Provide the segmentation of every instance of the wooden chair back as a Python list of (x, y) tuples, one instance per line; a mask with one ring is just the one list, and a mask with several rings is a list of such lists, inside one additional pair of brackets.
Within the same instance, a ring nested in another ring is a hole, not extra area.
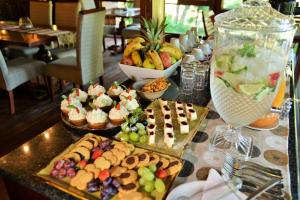
[(44, 1), (30, 0), (29, 3), (29, 15), (31, 20), (34, 25), (52, 25), (52, 18), (53, 6), (52, 1)]
[(69, 1), (71, 2), (64, 1), (60, 2), (56, 1), (55, 4), (55, 23), (58, 27), (63, 27), (68, 28), (75, 29), (77, 24), (77, 18), (78, 14), (81, 9), (81, 5), (80, 2), (76, 1)]
[(202, 11), (202, 17), (204, 28), (205, 33), (206, 37), (208, 37), (214, 34), (215, 30), (214, 25), (214, 20), (213, 22), (214, 16), (215, 15), (213, 10), (208, 10), (210, 11)]

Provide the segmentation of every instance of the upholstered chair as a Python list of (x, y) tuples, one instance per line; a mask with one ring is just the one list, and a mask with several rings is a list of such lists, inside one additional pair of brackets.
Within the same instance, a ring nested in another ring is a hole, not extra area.
[(36, 77), (43, 74), (44, 68), (46, 64), (44, 62), (31, 59), (27, 58), (19, 58), (11, 60), (7, 62), (5, 62), (5, 60), (0, 50), (0, 89), (4, 89), (4, 90), (8, 91), (9, 96), (10, 108), (10, 113), (13, 114), (15, 113), (15, 107), (14, 102), (13, 89), (14, 89), (20, 85)]
[(105, 8), (98, 8), (89, 10), (81, 11), (78, 16), (77, 37), (76, 56), (70, 56), (59, 59), (54, 61), (46, 66), (45, 73), (48, 77), (48, 85), (50, 88), (52, 100), (54, 100), (54, 89), (52, 83), (51, 77), (55, 77), (59, 79), (66, 80), (79, 85), (84, 85), (92, 81), (96, 81), (104, 74), (103, 65), (102, 38), (103, 38), (103, 27), (105, 15)]

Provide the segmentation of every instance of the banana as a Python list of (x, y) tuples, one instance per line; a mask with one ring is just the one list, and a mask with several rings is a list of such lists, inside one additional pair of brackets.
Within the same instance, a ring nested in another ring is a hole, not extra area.
[(159, 70), (164, 70), (164, 68), (163, 64), (159, 55), (156, 51), (152, 50), (149, 50), (148, 52), (148, 56), (152, 59), (153, 63), (154, 64), (156, 69)]
[(167, 43), (164, 43), (162, 48), (159, 50), (162, 52), (166, 52), (168, 53), (177, 60), (178, 60), (182, 58), (182, 53), (180, 49), (169, 43), (165, 44)]
[(132, 52), (131, 57), (133, 61), (133, 62), (137, 67), (141, 67), (143, 64), (141, 57), (138, 51), (136, 51), (136, 50)]
[(143, 43), (145, 42), (145, 39), (141, 37), (137, 37), (133, 39), (132, 38), (132, 42), (136, 42)]
[(150, 59), (152, 58), (147, 57), (146, 58), (143, 63), (143, 67), (146, 68), (151, 69), (155, 69), (155, 65), (154, 65), (152, 60)]
[(138, 42), (132, 42), (130, 43), (126, 46), (126, 47), (124, 51), (124, 56), (126, 57), (130, 56), (133, 51), (142, 49), (143, 48), (145, 47), (140, 43)]

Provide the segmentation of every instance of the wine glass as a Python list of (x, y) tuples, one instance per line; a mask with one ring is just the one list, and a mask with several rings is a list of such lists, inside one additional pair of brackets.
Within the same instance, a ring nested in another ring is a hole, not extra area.
[(22, 29), (29, 29), (33, 28), (33, 25), (29, 17), (21, 17), (19, 20), (19, 27)]
[(211, 62), (210, 87), (212, 100), (217, 111), (228, 126), (217, 127), (211, 141), (210, 150), (219, 150), (238, 159), (245, 160), (249, 158), (253, 145), (252, 137), (243, 135), (241, 132), (242, 127), (251, 123), (260, 118), (270, 111), (272, 102), (278, 91), (280, 79), (283, 75), (288, 58), (288, 53), (291, 46), (295, 31), (294, 20), (279, 13), (270, 7), (267, 3), (256, 0), (250, 0), (242, 7), (216, 16), (216, 25), (215, 46)]

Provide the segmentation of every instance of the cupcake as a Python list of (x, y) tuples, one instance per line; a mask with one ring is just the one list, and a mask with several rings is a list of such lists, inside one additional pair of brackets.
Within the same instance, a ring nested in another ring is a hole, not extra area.
[(101, 93), (99, 93), (99, 96), (95, 99), (93, 101), (93, 105), (97, 107), (98, 108), (105, 109), (110, 108), (113, 102), (113, 101), (108, 95)]
[(139, 107), (139, 105), (136, 99), (135, 99), (130, 96), (128, 96), (127, 99), (123, 99), (121, 102), (121, 104), (125, 107), (126, 107), (127, 110), (131, 113)]
[(100, 109), (95, 109), (93, 110), (88, 112), (86, 116), (86, 119), (89, 127), (95, 129), (100, 129), (105, 128), (106, 125), (108, 121), (108, 115)]
[(86, 92), (81, 90), (77, 88), (75, 88), (69, 96), (77, 99), (81, 102), (86, 102), (88, 95)]
[(86, 112), (84, 108), (76, 107), (74, 108), (76, 109), (72, 109), (68, 114), (68, 116), (70, 123), (74, 124), (72, 125), (80, 126), (84, 125), (86, 122)]
[(116, 82), (114, 83), (113, 83), (111, 87), (108, 89), (107, 93), (110, 97), (115, 98), (116, 98), (124, 91), (120, 85)]
[(96, 84), (92, 85), (90, 85), (88, 89), (88, 95), (93, 96), (98, 96), (99, 93), (105, 93), (106, 91), (104, 87), (100, 85)]
[(71, 106), (69, 105), (73, 105), (77, 107), (82, 107), (82, 106), (79, 100), (69, 96), (70, 97), (66, 98), (62, 101), (61, 100), (61, 104), (60, 108), (64, 115), (68, 115), (69, 112), (73, 109), (75, 109)]
[(117, 125), (121, 125), (125, 120), (125, 119), (129, 114), (129, 113), (126, 108), (122, 105), (120, 104), (118, 104), (110, 110), (109, 114), (109, 118), (112, 124)]
[(122, 92), (121, 92), (120, 96), (119, 96), (121, 100), (125, 100), (124, 99), (126, 100), (128, 97), (129, 96), (130, 96), (135, 99), (137, 96), (136, 90), (128, 89), (126, 90), (125, 90)]

